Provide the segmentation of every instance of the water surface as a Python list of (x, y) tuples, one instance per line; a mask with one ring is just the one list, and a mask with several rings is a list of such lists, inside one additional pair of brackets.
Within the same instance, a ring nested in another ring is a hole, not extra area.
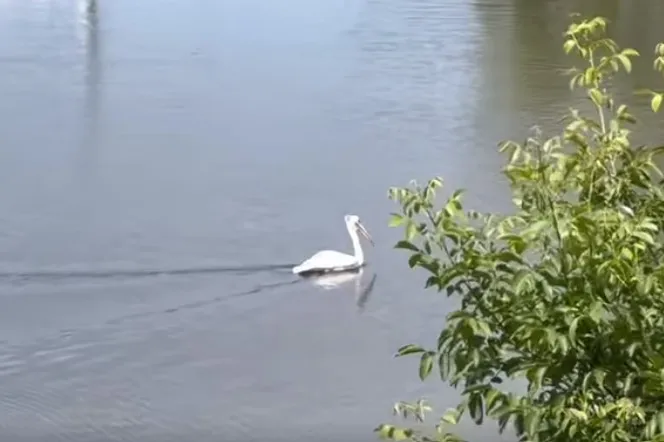
[[(556, 70), (569, 64), (560, 51), (560, 35), (576, 2), (385, 0), (343, 0), (271, 2), (229, 0), (101, 1), (93, 6), (68, 0), (34, 1), (0, 1), (0, 385), (0, 434), (5, 441), (218, 440), (292, 440), (303, 435), (322, 440), (374, 440), (373, 426), (390, 418), (392, 402), (427, 395), (439, 409), (455, 404), (456, 394), (435, 382), (419, 383), (415, 359), (393, 360), (393, 352), (404, 343), (432, 344), (451, 304), (431, 292), (424, 292), (422, 274), (408, 270), (405, 255), (391, 248), (401, 233), (385, 226), (394, 207), (386, 198), (387, 187), (442, 174), (451, 187), (467, 188), (471, 205), (484, 210), (505, 210), (509, 201), (495, 146), (502, 138), (523, 138), (532, 124), (551, 126), (569, 105), (577, 102)], [(342, 220), (345, 213), (358, 213), (377, 243), (368, 253), (370, 264), (361, 275), (335, 288), (294, 277), (288, 268), (321, 248), (351, 249)], [(578, 7), (610, 15), (618, 35), (648, 55), (657, 39), (657, 2), (587, 2)], [(633, 83), (657, 86), (645, 60)], [(463, 428), (474, 440), (494, 440), (491, 429)]]

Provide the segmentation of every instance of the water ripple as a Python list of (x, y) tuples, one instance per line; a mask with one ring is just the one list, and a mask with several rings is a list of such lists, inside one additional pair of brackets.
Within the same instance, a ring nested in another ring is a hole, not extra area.
[(112, 279), (117, 278), (129, 278), (205, 274), (228, 274), (243, 275), (262, 272), (277, 272), (290, 270), (295, 264), (270, 264), (265, 265), (225, 266), (201, 267), (170, 269), (95, 270), (66, 270), (30, 271), (0, 272), (0, 280), (8, 280), (13, 283), (24, 282), (39, 282), (59, 280), (100, 278)]

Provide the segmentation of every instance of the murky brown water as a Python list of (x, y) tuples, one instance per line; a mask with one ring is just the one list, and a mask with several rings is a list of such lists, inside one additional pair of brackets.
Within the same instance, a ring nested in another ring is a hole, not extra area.
[[(394, 350), (406, 342), (433, 342), (448, 308), (447, 301), (423, 290), (421, 276), (408, 270), (404, 255), (391, 249), (399, 234), (385, 226), (392, 206), (386, 198), (387, 187), (442, 174), (450, 186), (468, 188), (470, 203), (485, 209), (502, 209), (508, 200), (495, 145), (503, 138), (522, 138), (533, 123), (550, 127), (573, 100), (557, 70), (568, 65), (560, 49), (560, 35), (572, 10), (597, 11), (611, 17), (620, 43), (637, 46), (646, 56), (630, 86), (658, 86), (649, 70), (651, 48), (664, 37), (658, 18), (664, 11), (658, 1), (384, 0), (339, 0), (279, 2), (248, 0), (99, 1), (96, 9), (71, 0), (32, 1), (0, 0), (0, 435), (3, 441), (220, 440), (294, 440), (302, 435), (322, 440), (374, 440), (372, 428), (390, 417), (392, 402), (427, 395), (439, 409), (455, 404), (455, 393), (433, 382), (421, 385), (414, 360), (393, 360)], [(320, 248), (350, 248), (342, 220), (345, 213), (358, 213), (377, 241), (365, 273), (334, 288), (294, 278), (288, 268)], [(494, 440), (491, 428), (465, 428), (473, 440)], [(644, 138), (662, 136), (646, 130)], [(649, 123), (657, 118), (641, 112)]]

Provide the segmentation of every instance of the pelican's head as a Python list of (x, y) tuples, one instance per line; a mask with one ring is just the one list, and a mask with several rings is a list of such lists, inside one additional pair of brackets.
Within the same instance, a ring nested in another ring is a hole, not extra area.
[(355, 215), (345, 215), (344, 219), (349, 230), (358, 232), (362, 234), (372, 245), (375, 245), (370, 235), (366, 229), (362, 224), (359, 217)]

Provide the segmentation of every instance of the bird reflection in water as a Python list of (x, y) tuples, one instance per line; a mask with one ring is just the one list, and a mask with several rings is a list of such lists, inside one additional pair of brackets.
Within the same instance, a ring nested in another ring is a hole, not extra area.
[(356, 299), (356, 304), (359, 310), (363, 311), (366, 304), (373, 290), (377, 276), (374, 272), (369, 282), (363, 286), (363, 276), (365, 272), (365, 267), (342, 272), (315, 274), (304, 277), (309, 281), (316, 286), (328, 290), (340, 288), (349, 286), (351, 282), (354, 282), (354, 292)]

